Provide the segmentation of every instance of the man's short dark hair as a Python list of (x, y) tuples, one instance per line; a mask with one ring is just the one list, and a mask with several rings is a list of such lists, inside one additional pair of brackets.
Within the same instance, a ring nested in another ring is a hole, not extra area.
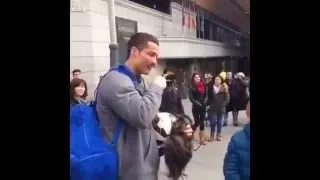
[(139, 32), (130, 37), (132, 38), (128, 41), (127, 58), (129, 58), (131, 49), (133, 47), (135, 47), (140, 51), (145, 48), (148, 44), (148, 42), (152, 42), (158, 45), (159, 45), (159, 40), (154, 36), (150, 34), (141, 32)]
[(81, 73), (81, 70), (79, 69), (74, 69), (72, 72), (72, 74), (77, 73), (77, 72)]

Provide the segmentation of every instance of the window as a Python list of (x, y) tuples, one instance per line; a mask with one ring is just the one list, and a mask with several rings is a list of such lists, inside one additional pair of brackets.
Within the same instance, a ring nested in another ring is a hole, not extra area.
[(211, 28), (212, 35), (212, 39), (210, 40), (217, 41), (218, 39), (218, 35), (217, 31), (218, 27), (216, 24), (212, 23), (212, 30)]
[(203, 39), (204, 38), (205, 28), (205, 21), (204, 17), (205, 18), (203, 13), (199, 11), (197, 13), (197, 24), (196, 22), (197, 28), (197, 38)]
[(128, 0), (142, 5), (159, 11), (167, 14), (171, 14), (170, 7), (170, 0)]
[(209, 34), (210, 28), (210, 22), (206, 19), (204, 19), (204, 35), (203, 39), (210, 40), (210, 35), (209, 37), (210, 32)]
[[(239, 46), (239, 34), (234, 31), (239, 31), (238, 27), (234, 25), (212, 13), (207, 11), (204, 9), (198, 6), (196, 6), (197, 17), (196, 22), (197, 38), (221, 42), (236, 46)], [(241, 41), (240, 42), (242, 45)]]

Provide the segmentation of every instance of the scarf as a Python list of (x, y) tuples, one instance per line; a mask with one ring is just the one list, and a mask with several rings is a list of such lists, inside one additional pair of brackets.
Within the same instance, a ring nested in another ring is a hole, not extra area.
[(74, 100), (79, 104), (87, 104), (88, 102), (84, 99), (80, 97), (75, 97)]
[(201, 94), (202, 95), (203, 95), (205, 91), (205, 87), (203, 83), (204, 82), (199, 81), (201, 82), (194, 82), (195, 87), (197, 92)]

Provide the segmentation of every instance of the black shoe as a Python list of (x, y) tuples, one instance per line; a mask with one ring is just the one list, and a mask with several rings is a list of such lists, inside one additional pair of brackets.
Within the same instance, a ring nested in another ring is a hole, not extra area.
[(236, 127), (240, 125), (237, 123), (233, 123), (233, 125)]

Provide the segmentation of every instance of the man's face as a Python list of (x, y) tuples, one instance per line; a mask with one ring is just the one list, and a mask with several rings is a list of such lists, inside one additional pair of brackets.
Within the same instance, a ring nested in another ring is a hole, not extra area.
[(80, 78), (80, 72), (74, 72), (73, 74), (73, 78)]
[(153, 68), (158, 64), (157, 61), (157, 60), (159, 56), (159, 46), (155, 43), (149, 41), (146, 47), (140, 51), (136, 48), (134, 48), (133, 52), (136, 63), (137, 73), (141, 74), (148, 75)]

